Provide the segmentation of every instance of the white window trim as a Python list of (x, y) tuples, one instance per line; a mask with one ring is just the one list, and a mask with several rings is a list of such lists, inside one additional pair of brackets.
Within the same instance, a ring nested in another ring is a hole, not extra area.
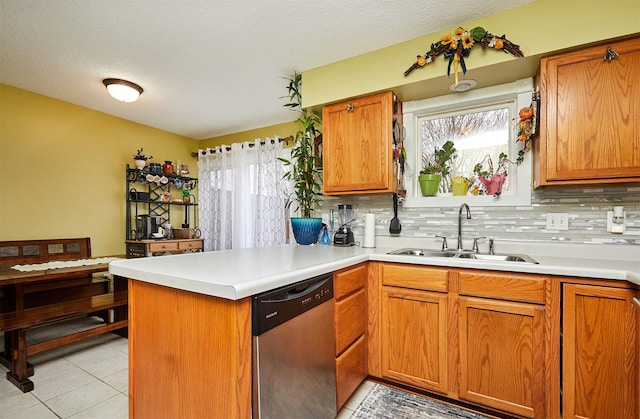
[[(531, 104), (532, 100), (533, 78), (528, 78), (509, 83), (475, 90), (416, 101), (403, 102), (403, 124), (406, 130), (404, 144), (410, 169), (406, 167), (404, 181), (407, 192), (403, 206), (407, 208), (416, 207), (443, 207), (458, 206), (464, 203), (474, 206), (531, 206), (532, 176), (532, 152), (525, 153), (523, 164), (517, 165), (512, 165), (509, 170), (509, 176), (514, 176), (516, 193), (511, 195), (502, 195), (498, 198), (491, 196), (456, 196), (438, 195), (434, 197), (423, 197), (420, 191), (417, 178), (422, 167), (422, 159), (418, 134), (418, 119), (423, 116), (434, 113), (481, 105), (490, 102), (510, 100), (516, 99), (516, 118), (518, 110)], [(512, 122), (512, 128), (509, 141), (515, 141), (518, 118)], [(514, 160), (515, 156), (509, 156)]]

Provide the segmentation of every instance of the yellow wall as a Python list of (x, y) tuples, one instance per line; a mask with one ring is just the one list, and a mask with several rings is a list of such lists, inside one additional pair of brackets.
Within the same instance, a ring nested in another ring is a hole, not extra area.
[(196, 160), (189, 154), (198, 148), (195, 140), (177, 135), (5, 85), (0, 84), (0, 180), (2, 190), (0, 194), (0, 240), (90, 237), (93, 257), (124, 254), (125, 218), (125, 165), (133, 163), (132, 154), (142, 146), (145, 152), (154, 156), (153, 162), (180, 159), (197, 173)]
[[(478, 87), (514, 81), (534, 74), (541, 55), (602, 40), (638, 33), (640, 29), (640, 0), (538, 0), (526, 5), (498, 14), (468, 22), (459, 22), (460, 26), (469, 30), (479, 25), (497, 36), (506, 35), (507, 39), (519, 45), (526, 58), (516, 58), (511, 55), (492, 50), (482, 51), (480, 47), (474, 47), (466, 60), (468, 77), (478, 80)], [(394, 90), (402, 101), (419, 99), (450, 93), (446, 89), (453, 79), (446, 76), (448, 62), (442, 55), (428, 65), (413, 72), (407, 77), (403, 76), (404, 71), (414, 63), (416, 55), (425, 53), (432, 43), (453, 32), (453, 27), (399, 44), (303, 72), (303, 106), (316, 107), (339, 100), (384, 90)]]

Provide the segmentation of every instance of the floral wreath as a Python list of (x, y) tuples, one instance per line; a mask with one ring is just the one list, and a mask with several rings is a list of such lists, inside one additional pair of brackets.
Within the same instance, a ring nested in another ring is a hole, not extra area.
[(458, 65), (462, 68), (463, 74), (466, 74), (466, 65), (464, 59), (469, 56), (472, 47), (477, 44), (481, 45), (483, 50), (489, 48), (500, 49), (517, 57), (524, 57), (518, 45), (514, 44), (506, 39), (505, 35), (499, 37), (492, 34), (481, 27), (476, 27), (468, 31), (459, 26), (452, 35), (446, 35), (440, 40), (432, 44), (430, 49), (424, 56), (418, 55), (417, 61), (403, 73), (406, 78), (412, 71), (434, 61), (436, 57), (442, 54), (449, 60), (447, 71), (447, 75), (450, 75), (452, 63), (454, 67), (455, 80), (456, 86), (458, 83)]

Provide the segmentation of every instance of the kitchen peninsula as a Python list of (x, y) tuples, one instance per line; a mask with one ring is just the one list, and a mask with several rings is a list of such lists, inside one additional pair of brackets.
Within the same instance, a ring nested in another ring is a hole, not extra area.
[[(526, 244), (520, 250), (515, 243), (496, 243), (496, 253), (503, 247), (527, 253), (540, 263), (534, 264), (477, 261), (461, 259), (431, 258), (386, 254), (412, 243), (389, 240), (376, 249), (289, 245), (256, 249), (211, 252), (117, 261), (110, 264), (111, 274), (129, 278), (130, 323), (129, 330), (129, 371), (130, 417), (198, 417), (209, 416), (245, 418), (251, 417), (251, 361), (251, 296), (301, 280), (363, 263), (368, 263), (369, 349), (368, 371), (371, 376), (385, 378), (381, 366), (379, 302), (371, 298), (378, 298), (384, 281), (379, 280), (383, 265), (414, 266), (452, 272), (452, 279), (461, 273), (486, 271), (521, 274), (543, 278), (545, 286), (542, 308), (546, 309), (547, 322), (553, 325), (545, 333), (546, 368), (542, 386), (545, 395), (534, 394), (533, 407), (519, 407), (519, 415), (533, 417), (553, 417), (560, 409), (560, 323), (560, 288), (563, 278), (601, 285), (609, 282), (619, 284), (637, 298), (640, 284), (640, 246)], [(632, 398), (625, 403), (637, 413), (638, 355), (634, 353), (634, 367), (626, 373), (632, 377)], [(634, 349), (638, 347), (637, 319), (640, 315), (631, 315)], [(450, 397), (458, 391), (452, 377), (448, 386), (439, 392)], [(437, 249), (437, 242), (420, 240), (422, 246)], [(503, 405), (487, 406), (504, 411)], [(526, 396), (522, 404), (527, 405), (529, 401)], [(416, 390), (426, 390), (417, 385)]]

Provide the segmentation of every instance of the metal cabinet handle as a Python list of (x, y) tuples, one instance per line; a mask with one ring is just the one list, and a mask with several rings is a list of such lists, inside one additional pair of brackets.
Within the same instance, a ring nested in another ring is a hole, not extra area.
[(348, 112), (352, 112), (354, 110), (354, 106), (353, 103), (349, 103), (348, 105), (347, 103), (346, 109)]
[(636, 306), (640, 307), (640, 299), (636, 297), (633, 297), (632, 301), (634, 302)]

